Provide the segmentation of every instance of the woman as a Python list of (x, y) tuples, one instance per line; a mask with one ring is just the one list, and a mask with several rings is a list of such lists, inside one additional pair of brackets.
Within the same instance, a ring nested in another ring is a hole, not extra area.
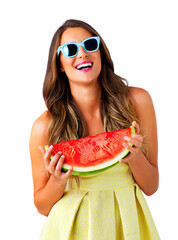
[[(90, 25), (78, 20), (68, 20), (58, 29), (53, 38), (50, 49), (46, 75), (43, 88), (43, 96), (48, 109), (33, 124), (30, 141), (30, 149), (34, 187), (34, 202), (39, 212), (48, 217), (42, 232), (40, 239), (78, 239), (109, 240), (120, 239), (143, 240), (160, 239), (141, 190), (147, 195), (155, 193), (158, 187), (157, 138), (156, 119), (153, 104), (150, 96), (146, 90), (128, 86), (125, 80), (115, 74), (113, 64), (108, 50), (102, 38)], [(76, 139), (90, 135), (94, 135), (104, 132), (128, 127), (132, 124), (136, 129), (136, 133), (131, 138), (126, 137), (123, 144), (131, 153), (117, 165), (102, 173), (86, 177), (72, 177), (72, 168), (65, 173), (61, 171), (65, 158), (61, 152), (57, 153), (50, 162), (52, 146), (45, 152), (43, 146), (49, 144), (53, 144), (71, 139)], [(147, 143), (145, 149), (143, 141)], [(131, 148), (129, 143), (134, 144)]]

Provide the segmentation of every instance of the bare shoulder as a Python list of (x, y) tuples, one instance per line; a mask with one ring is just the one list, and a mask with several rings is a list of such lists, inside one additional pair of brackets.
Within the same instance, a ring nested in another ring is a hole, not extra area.
[(50, 119), (50, 114), (48, 110), (47, 110), (41, 114), (35, 121), (32, 128), (37, 129), (35, 130), (43, 131), (48, 126)]
[(147, 142), (155, 142), (156, 140), (153, 141), (153, 138), (155, 138), (157, 134), (157, 129), (156, 116), (152, 99), (150, 95), (145, 89), (133, 87), (131, 87), (129, 88), (130, 92), (130, 96), (129, 94), (130, 101), (134, 108), (136, 114), (138, 118), (140, 125), (142, 131), (141, 131), (144, 136), (146, 135), (148, 139), (147, 138)]
[(30, 143), (35, 144), (37, 142), (42, 142), (42, 144), (47, 144), (48, 138), (48, 129), (50, 118), (50, 114), (48, 110), (42, 114), (42, 115), (37, 118), (33, 124), (31, 132)]
[(142, 88), (133, 87), (129, 87), (130, 95), (129, 95), (131, 103), (132, 103), (134, 107), (138, 108), (140, 106), (144, 106), (148, 104), (152, 104), (152, 99), (150, 94), (149, 93), (149, 92)]

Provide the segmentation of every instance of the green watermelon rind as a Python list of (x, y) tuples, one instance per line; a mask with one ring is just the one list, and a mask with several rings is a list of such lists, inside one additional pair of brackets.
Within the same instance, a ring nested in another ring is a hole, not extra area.
[[(73, 170), (72, 175), (86, 175), (98, 173), (108, 169), (117, 164), (120, 160), (128, 155), (129, 151), (130, 150), (124, 149), (123, 151), (114, 158), (111, 160), (101, 164), (95, 165), (97, 166), (83, 167), (73, 167)], [(64, 164), (62, 168), (62, 170), (66, 172), (70, 169), (70, 165), (66, 164)]]
[[(112, 167), (118, 163), (119, 163), (120, 160), (124, 158), (129, 154), (129, 150), (125, 148), (125, 149), (114, 158), (113, 159), (108, 161), (104, 163), (99, 164), (95, 166), (85, 167), (73, 167), (73, 170), (72, 175), (88, 175), (102, 172)], [(62, 168), (63, 171), (66, 172), (70, 169), (71, 166), (67, 164), (64, 164)], [(132, 125), (131, 128), (131, 133), (135, 133), (135, 129)], [(47, 150), (48, 146), (45, 146), (45, 151)], [(133, 146), (133, 144), (128, 144), (131, 146)], [(50, 158), (51, 160), (51, 157)]]

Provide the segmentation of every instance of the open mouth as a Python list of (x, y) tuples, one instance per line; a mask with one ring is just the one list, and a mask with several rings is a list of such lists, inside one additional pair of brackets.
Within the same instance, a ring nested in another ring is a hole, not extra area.
[(76, 67), (77, 70), (83, 71), (87, 71), (91, 69), (93, 65), (93, 63), (91, 62), (85, 62), (78, 64)]

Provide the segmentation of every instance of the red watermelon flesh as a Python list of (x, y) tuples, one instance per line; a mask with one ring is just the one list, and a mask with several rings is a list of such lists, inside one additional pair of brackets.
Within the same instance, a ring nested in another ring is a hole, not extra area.
[[(63, 170), (66, 171), (72, 166), (73, 168), (73, 175), (82, 175), (93, 174), (105, 170), (119, 162), (119, 160), (125, 157), (129, 152), (122, 144), (125, 140), (124, 139), (125, 135), (130, 137), (132, 133), (135, 133), (135, 130), (133, 126), (126, 129), (121, 129), (109, 132), (105, 132), (94, 136), (89, 136), (75, 140), (71, 140), (53, 145), (52, 157), (60, 150), (65, 157), (65, 161), (63, 166)], [(44, 148), (47, 149), (48, 145)]]

